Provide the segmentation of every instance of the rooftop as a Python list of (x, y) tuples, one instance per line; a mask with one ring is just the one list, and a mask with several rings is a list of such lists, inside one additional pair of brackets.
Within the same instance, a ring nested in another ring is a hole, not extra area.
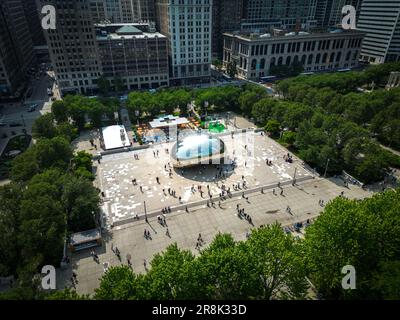
[(124, 25), (124, 26), (117, 30), (116, 33), (116, 34), (121, 35), (129, 35), (142, 34), (143, 32), (134, 26), (132, 25)]
[(280, 30), (276, 29), (272, 32), (268, 33), (253, 33), (240, 31), (223, 33), (224, 35), (237, 37), (245, 40), (260, 41), (270, 39), (279, 39), (290, 38), (292, 39), (296, 37), (299, 38), (305, 38), (319, 36), (331, 36), (347, 34), (364, 34), (364, 32), (357, 30), (346, 30), (339, 28), (335, 28), (337, 29), (328, 30), (307, 32), (305, 31), (296, 32), (284, 30)]

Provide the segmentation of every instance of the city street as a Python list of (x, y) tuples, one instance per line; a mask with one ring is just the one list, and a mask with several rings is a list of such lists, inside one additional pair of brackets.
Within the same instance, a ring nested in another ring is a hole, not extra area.
[[(0, 127), (0, 155), (5, 147), (10, 137), (14, 136), (13, 132), (17, 135), (22, 134), (24, 128), (30, 135), (34, 121), (41, 115), (51, 112), (51, 105), (52, 103), (51, 98), (47, 93), (47, 88), (51, 86), (55, 95), (60, 96), (56, 92), (53, 78), (49, 76), (50, 72), (45, 75), (42, 75), (39, 80), (33, 79), (31, 84), (32, 90), (32, 94), (25, 102), (3, 103), (4, 107), (0, 111), (0, 123), (4, 123), (4, 125)], [(30, 106), (35, 104), (39, 105), (34, 112), (28, 112), (29, 106)], [(10, 127), (10, 123), (17, 123), (21, 126)], [(5, 133), (8, 137), (3, 138)]]

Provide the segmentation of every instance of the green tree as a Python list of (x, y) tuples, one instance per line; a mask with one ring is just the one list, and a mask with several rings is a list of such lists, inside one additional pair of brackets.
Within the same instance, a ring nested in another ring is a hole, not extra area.
[(99, 206), (100, 200), (98, 192), (90, 181), (84, 178), (68, 176), (65, 180), (66, 180), (63, 185), (63, 191), (61, 201), (67, 213), (68, 225), (69, 230), (73, 232), (83, 231), (95, 228), (95, 220), (99, 212)]
[(251, 114), (252, 109), (254, 104), (259, 100), (259, 98), (256, 92), (248, 91), (246, 91), (242, 93), (239, 98), (239, 102), (241, 110), (244, 114)]
[(72, 150), (69, 141), (62, 137), (57, 137), (50, 139), (40, 139), (37, 143), (35, 147), (35, 153), (38, 165), (41, 170), (53, 167), (58, 167), (64, 169), (66, 169), (68, 166), (72, 157)]
[(56, 136), (57, 132), (57, 129), (54, 121), (54, 117), (53, 114), (49, 113), (44, 115), (43, 115), (36, 119), (32, 127), (32, 133), (35, 138), (46, 138), (50, 139)]
[(303, 251), (302, 247), (298, 241), (294, 239), (292, 235), (284, 233), (279, 223), (253, 230), (249, 239), (246, 243), (247, 249), (255, 260), (252, 265), (253, 269), (253, 273), (260, 277), (262, 285), (262, 294), (257, 298), (268, 299), (302, 299), (306, 298), (308, 286), (305, 276), (306, 272), (302, 259)]
[(58, 101), (53, 102), (51, 108), (52, 114), (54, 115), (54, 119), (58, 122), (56, 123), (66, 122), (68, 119), (68, 110), (64, 102), (65, 101), (56, 100)]
[(69, 288), (67, 288), (61, 291), (56, 291), (48, 295), (43, 299), (47, 300), (90, 300), (90, 299), (89, 295), (81, 295), (79, 294), (75, 291)]
[(99, 288), (95, 289), (95, 293), (94, 298), (98, 300), (122, 300), (143, 299), (145, 287), (141, 285), (143, 281), (143, 276), (140, 275), (136, 276), (128, 266), (118, 266), (116, 267), (112, 267), (102, 276)]
[(272, 119), (268, 121), (265, 127), (265, 130), (270, 133), (274, 135), (275, 135), (279, 134), (280, 130), (280, 123), (276, 120)]
[(283, 133), (282, 138), (282, 142), (283, 142), (291, 146), (296, 142), (297, 133), (291, 131), (287, 131)]
[[(399, 256), (400, 240), (397, 235), (400, 230), (400, 219), (397, 213), (400, 208), (400, 192), (396, 190), (374, 195), (373, 197), (362, 201), (345, 199), (340, 197), (329, 203), (314, 224), (308, 227), (305, 236), (305, 249), (307, 266), (311, 281), (315, 284), (320, 293), (327, 299), (334, 299), (349, 298), (366, 299), (379, 298), (382, 293), (376, 291), (374, 274), (379, 271), (381, 261), (397, 260)], [(341, 284), (343, 276), (341, 269), (348, 264), (355, 267), (357, 274), (357, 290), (343, 290)]]

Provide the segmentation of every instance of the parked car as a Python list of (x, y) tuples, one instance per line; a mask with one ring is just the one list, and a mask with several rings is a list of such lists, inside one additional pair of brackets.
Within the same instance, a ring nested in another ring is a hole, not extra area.
[(16, 127), (21, 126), (23, 125), (19, 122), (11, 122), (9, 125), (9, 127)]
[(28, 108), (28, 112), (32, 112), (35, 111), (38, 106), (38, 104), (34, 104), (32, 105)]

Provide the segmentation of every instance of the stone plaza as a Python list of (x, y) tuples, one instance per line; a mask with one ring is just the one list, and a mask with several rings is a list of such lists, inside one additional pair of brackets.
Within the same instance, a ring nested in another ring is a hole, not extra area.
[[(326, 203), (342, 194), (348, 198), (359, 199), (371, 196), (373, 192), (351, 184), (346, 186), (340, 178), (325, 179), (318, 176), (299, 159), (290, 154), (292, 161), (286, 162), (288, 151), (263, 133), (252, 130), (243, 135), (240, 130), (233, 135), (229, 133), (220, 136), (226, 146), (227, 158), (236, 160), (236, 168), (226, 165), (208, 165), (184, 169), (171, 169), (171, 176), (168, 164), (171, 160), (170, 153), (173, 143), (156, 144), (139, 150), (104, 155), (96, 165), (96, 185), (104, 195), (102, 200), (103, 222), (103, 245), (95, 249), (99, 258), (98, 262), (94, 261), (89, 250), (73, 253), (69, 267), (58, 272), (57, 287), (61, 288), (73, 286), (70, 280), (73, 271), (77, 276), (76, 291), (81, 294), (94, 294), (94, 289), (98, 287), (106, 266), (126, 265), (128, 255), (134, 271), (138, 273), (146, 272), (154, 255), (165, 250), (168, 245), (175, 243), (181, 248), (190, 250), (197, 255), (201, 249), (196, 248), (196, 240), (200, 232), (205, 242), (203, 247), (208, 245), (218, 233), (230, 233), (237, 240), (244, 240), (251, 229), (276, 222), (280, 223), (286, 231), (298, 237), (304, 236), (304, 228), (296, 232), (293, 227), (295, 223), (311, 223), (323, 210), (322, 200)], [(157, 218), (161, 214), (161, 208), (171, 207), (171, 213), (165, 214), (167, 226), (160, 225)], [(252, 219), (251, 223), (237, 214), (238, 204)], [(231, 188), (231, 193), (220, 198), (222, 185)], [(149, 230), (151, 237), (147, 239), (144, 236), (144, 230)], [(175, 197), (168, 193), (168, 189), (177, 191)], [(120, 259), (115, 254), (115, 247), (121, 252)], [(198, 189), (199, 184), (204, 191), (203, 198)], [(136, 179), (137, 185), (133, 185), (132, 179)], [(212, 199), (208, 196), (208, 185)], [(223, 175), (217, 175), (222, 168)], [(234, 189), (239, 183), (239, 188)], [(146, 201), (146, 213), (144, 206)]]
[[(211, 199), (217, 202), (222, 191), (222, 185), (229, 187), (233, 193), (249, 193), (255, 188), (270, 188), (278, 183), (284, 184), (292, 181), (306, 178), (312, 178), (313, 174), (302, 165), (302, 161), (293, 156), (291, 164), (283, 159), (288, 154), (287, 150), (271, 139), (259, 132), (249, 131), (244, 133), (228, 134), (219, 137), (225, 142), (227, 159), (236, 159), (236, 168), (229, 165), (203, 165), (191, 168), (179, 169), (174, 169), (171, 164), (171, 150), (174, 142), (154, 145), (149, 148), (123, 153), (119, 153), (103, 156), (97, 167), (98, 186), (104, 194), (102, 207), (106, 225), (118, 225), (137, 216), (142, 219), (145, 214), (144, 202), (146, 202), (146, 213), (150, 215), (157, 213), (163, 208), (169, 206), (172, 210), (195, 205)], [(169, 193), (168, 189), (176, 191), (175, 197)], [(198, 185), (205, 191), (202, 196), (198, 189)], [(217, 177), (221, 169), (224, 176)], [(267, 166), (266, 159), (272, 163)], [(233, 189), (239, 183), (239, 189)], [(136, 178), (136, 185), (132, 182)]]

